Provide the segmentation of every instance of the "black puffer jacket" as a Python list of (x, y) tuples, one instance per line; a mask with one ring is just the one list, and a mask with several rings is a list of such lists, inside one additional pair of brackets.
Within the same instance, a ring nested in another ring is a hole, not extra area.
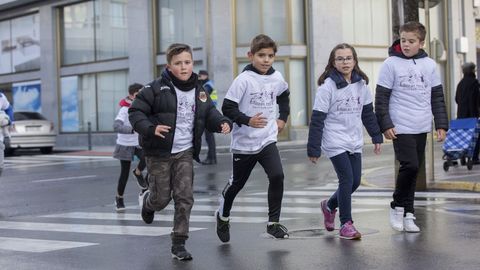
[[(177, 108), (177, 99), (175, 89), (171, 78), (168, 72), (164, 71), (160, 77), (154, 81), (146, 85), (137, 95), (129, 110), (129, 119), (132, 126), (139, 135), (139, 142), (144, 151), (146, 156), (170, 157), (171, 153), (176, 124)], [(196, 78), (197, 74), (192, 74), (195, 88), (195, 112), (193, 133), (194, 159), (199, 162), (199, 155), (201, 147), (201, 137), (205, 128), (212, 132), (221, 132), (221, 123), (228, 123), (232, 127), (231, 121), (220, 113), (215, 107), (211, 99)], [(164, 138), (155, 135), (155, 129), (157, 125), (165, 125), (171, 127), (170, 131), (166, 133)]]

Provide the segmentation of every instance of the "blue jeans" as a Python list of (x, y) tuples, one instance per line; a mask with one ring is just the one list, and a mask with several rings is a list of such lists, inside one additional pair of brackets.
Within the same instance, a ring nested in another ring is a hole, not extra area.
[(351, 153), (345, 152), (330, 158), (336, 172), (339, 180), (339, 184), (338, 188), (330, 198), (327, 203), (328, 207), (333, 210), (339, 207), (339, 211), (340, 221), (342, 225), (348, 221), (352, 221), (351, 208), (351, 194), (359, 187), (361, 179), (361, 153)]

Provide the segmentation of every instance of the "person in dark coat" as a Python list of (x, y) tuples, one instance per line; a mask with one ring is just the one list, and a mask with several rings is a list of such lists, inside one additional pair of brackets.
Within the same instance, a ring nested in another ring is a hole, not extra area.
[(166, 55), (167, 65), (161, 76), (141, 89), (129, 109), (129, 119), (133, 128), (139, 135), (139, 143), (144, 151), (148, 173), (148, 190), (141, 194), (139, 201), (141, 208), (141, 216), (145, 223), (150, 224), (154, 221), (154, 213), (165, 208), (173, 198), (175, 211), (171, 236), (172, 244), (171, 252), (173, 258), (180, 260), (191, 260), (192, 256), (185, 248), (185, 242), (188, 238), (190, 213), (194, 202), (193, 193), (193, 160), (200, 162), (199, 155), (201, 147), (201, 138), (205, 128), (212, 132), (216, 132), (226, 134), (230, 132), (232, 125), (231, 120), (221, 114), (215, 107), (213, 102), (199, 82), (197, 74), (193, 73), (193, 56), (191, 47), (186, 44), (174, 43), (168, 47)]
[[(464, 75), (457, 86), (455, 98), (457, 105), (457, 118), (476, 118), (480, 117), (479, 108), (480, 102), (479, 83), (476, 77), (475, 72), (476, 65), (472, 62), (468, 62), (462, 65), (462, 70)], [(475, 164), (479, 164), (480, 136), (474, 149), (473, 160)]]

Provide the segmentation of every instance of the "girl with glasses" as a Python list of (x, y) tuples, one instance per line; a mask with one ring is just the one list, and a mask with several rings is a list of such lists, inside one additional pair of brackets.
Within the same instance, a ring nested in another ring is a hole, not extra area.
[(319, 87), (317, 91), (310, 124), (307, 148), (307, 154), (310, 161), (316, 164), (322, 152), (330, 159), (336, 171), (339, 182), (338, 188), (329, 199), (321, 201), (321, 209), (323, 213), (325, 228), (329, 231), (335, 230), (335, 215), (338, 207), (340, 212), (340, 225), (339, 237), (346, 239), (361, 239), (361, 234), (354, 226), (351, 211), (351, 194), (360, 186), (361, 172), (361, 155), (363, 144), (363, 126), (365, 126), (375, 145), (374, 150), (375, 154), (380, 154), (380, 148), (383, 138), (374, 113), (372, 104), (373, 100), (368, 85), (368, 76), (359, 68), (357, 55), (354, 48), (348, 44), (343, 43), (334, 47), (330, 54), (329, 60), (325, 70), (318, 80)]

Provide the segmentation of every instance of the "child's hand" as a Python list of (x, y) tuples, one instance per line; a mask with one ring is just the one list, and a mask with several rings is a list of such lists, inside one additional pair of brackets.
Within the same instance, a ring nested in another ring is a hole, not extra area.
[(284, 128), (286, 124), (283, 120), (278, 119), (276, 120), (278, 128), (278, 133), (282, 132), (282, 131)]
[(248, 123), (249, 126), (255, 128), (262, 128), (266, 126), (268, 122), (267, 123), (266, 117), (261, 116), (262, 114), (261, 112), (256, 114), (252, 117), (251, 117)]
[(221, 133), (226, 134), (230, 133), (230, 127), (228, 123), (222, 123), (221, 126)]
[(386, 139), (391, 139), (389, 140), (397, 139), (396, 134), (396, 132), (394, 128), (389, 128), (391, 129), (388, 129), (383, 133)]
[(381, 144), (374, 144), (374, 153), (378, 155), (379, 154), (381, 153)]
[(446, 137), (446, 131), (443, 129), (438, 129), (437, 132), (437, 140), (438, 142), (442, 142)]
[(171, 128), (170, 126), (162, 125), (157, 125), (155, 129), (155, 135), (161, 137), (161, 138), (165, 138), (165, 136), (161, 133), (167, 133), (169, 132)]
[(308, 157), (309, 160), (314, 164), (316, 164), (319, 158), (320, 157)]

